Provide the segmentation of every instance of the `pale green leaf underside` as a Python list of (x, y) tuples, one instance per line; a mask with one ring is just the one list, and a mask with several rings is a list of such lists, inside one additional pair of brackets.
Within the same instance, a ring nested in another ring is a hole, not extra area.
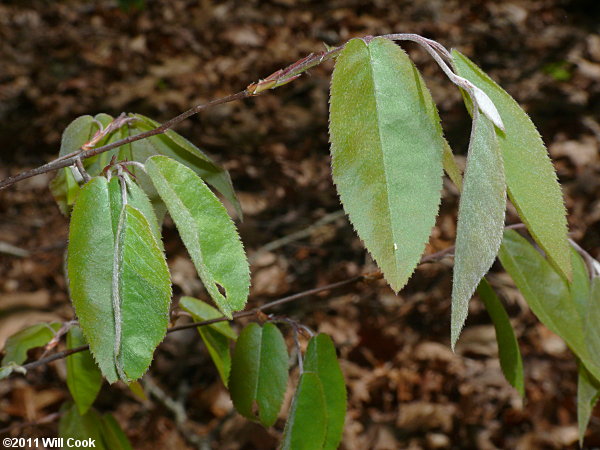
[(499, 299), (486, 279), (483, 277), (477, 289), (479, 296), (492, 320), (495, 330), (499, 353), (499, 358), (502, 371), (506, 379), (519, 393), (522, 397), (525, 395), (524, 388), (524, 375), (522, 358), (517, 340), (507, 312)]
[[(89, 409), (95, 400), (99, 392), (103, 381), (101, 373), (88, 350), (76, 353), (70, 356), (66, 359), (67, 371), (67, 385), (80, 414), (85, 414)], [(67, 335), (67, 348), (72, 349), (87, 344), (87, 343), (80, 328), (76, 326), (70, 329)]]
[(498, 144), (493, 123), (484, 115), (476, 111), (473, 122), (467, 162), (459, 205), (452, 293), (451, 332), (451, 343), (454, 348), (467, 317), (469, 301), (482, 278), (493, 264), (502, 240), (506, 203), (506, 188), (502, 158)]
[[(255, 323), (251, 323), (243, 329), (237, 341), (232, 360), (232, 364), (229, 382), (229, 388), (234, 405), (239, 413), (252, 420), (259, 420), (264, 426), (270, 426), (274, 424), (282, 404), (288, 379), (288, 354), (284, 339), (277, 327), (269, 322), (262, 327)], [(258, 417), (255, 413), (255, 405), (258, 409)]]
[(330, 131), (333, 178), (345, 210), (360, 237), (379, 265), (391, 287), (396, 291), (404, 286), (417, 265), (435, 221), (441, 196), (443, 140), (439, 124), (431, 112), (430, 96), (418, 72), (406, 54), (388, 39), (376, 38), (367, 44), (361, 39), (351, 39), (337, 59), (331, 85), (330, 112)]
[[(154, 350), (165, 334), (168, 323), (168, 310), (171, 294), (169, 274), (161, 245), (157, 241), (147, 218), (134, 206), (141, 202), (134, 196), (128, 196), (129, 205), (122, 209), (121, 198), (116, 193), (119, 189), (117, 179), (112, 180), (110, 185), (104, 177), (95, 177), (82, 188), (71, 219), (68, 253), (68, 268), (71, 298), (82, 329), (94, 357), (104, 376), (113, 384), (119, 377), (115, 363), (119, 364), (121, 377), (127, 381), (138, 378), (147, 370)], [(113, 273), (118, 273), (117, 283), (113, 279)], [(123, 226), (118, 234), (119, 219)]]
[(596, 378), (600, 379), (600, 361), (591, 346), (595, 341), (593, 334), (585, 329), (586, 318), (580, 316), (578, 306), (571, 295), (568, 283), (540, 253), (524, 238), (513, 230), (506, 230), (499, 254), (500, 261), (512, 278), (533, 312), (541, 322), (565, 341), (586, 367)]
[[(172, 159), (162, 156), (155, 156), (147, 159), (146, 170), (175, 223), (181, 237), (208, 292), (224, 315), (230, 318), (233, 312), (243, 309), (248, 296), (250, 280), (248, 264), (243, 247), (234, 224), (228, 215), (226, 209), (212, 192), (192, 170)], [(219, 285), (225, 290), (225, 296), (219, 290)]]
[(327, 425), (325, 390), (318, 375), (314, 372), (306, 371), (301, 375), (285, 427), (281, 446), (281, 450), (316, 450), (333, 448), (325, 442), (327, 431)]
[(538, 244), (543, 248), (550, 260), (566, 278), (571, 278), (571, 265), (567, 232), (566, 214), (561, 191), (554, 168), (539, 134), (531, 120), (512, 97), (501, 88), (469, 59), (457, 51), (453, 50), (453, 59), (458, 74), (467, 79), (484, 91), (495, 104), (505, 125), (505, 132), (497, 132), (501, 152), (504, 159), (505, 174), (509, 197), (517, 209), (521, 218)]

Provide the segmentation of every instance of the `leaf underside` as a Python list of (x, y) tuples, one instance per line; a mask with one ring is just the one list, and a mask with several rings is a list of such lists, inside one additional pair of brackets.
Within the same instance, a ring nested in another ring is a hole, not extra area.
[(345, 210), (358, 234), (377, 262), (390, 286), (397, 292), (404, 286), (418, 263), (435, 222), (440, 200), (442, 181), (442, 158), (444, 142), (439, 123), (432, 113), (430, 95), (420, 75), (406, 54), (396, 45), (387, 39), (375, 38), (368, 43), (358, 38), (348, 42), (336, 62), (331, 84), (330, 109), (330, 132), (333, 178)]
[(570, 279), (572, 271), (567, 233), (566, 211), (555, 171), (539, 133), (530, 119), (516, 101), (469, 59), (458, 51), (452, 50), (453, 60), (458, 74), (470, 81), (486, 93), (499, 111), (505, 126), (505, 132), (497, 131), (500, 149), (503, 156), (508, 195), (518, 212), (520, 217), (536, 241), (548, 256), (549, 260), (562, 274), (565, 278)]
[(147, 203), (142, 206), (138, 198), (128, 194), (128, 204), (124, 206), (121, 201), (119, 181), (114, 177), (109, 184), (104, 177), (96, 177), (83, 186), (73, 210), (69, 234), (68, 267), (71, 298), (83, 332), (90, 346), (90, 350), (103, 374), (111, 384), (120, 378), (126, 381), (139, 378), (148, 368), (155, 348), (164, 337), (168, 323), (168, 311), (171, 294), (169, 274), (162, 248), (155, 236), (157, 226), (155, 217), (146, 217), (135, 205), (141, 205), (141, 209), (147, 209)]
[(475, 111), (467, 162), (459, 206), (452, 292), (451, 333), (451, 345), (455, 346), (468, 314), (469, 301), (482, 278), (493, 264), (502, 240), (506, 205), (506, 187), (502, 159), (493, 123), (479, 111)]

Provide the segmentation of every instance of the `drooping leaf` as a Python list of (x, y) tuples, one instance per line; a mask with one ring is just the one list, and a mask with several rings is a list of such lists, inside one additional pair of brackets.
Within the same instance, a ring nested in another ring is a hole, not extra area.
[(281, 449), (286, 450), (318, 450), (328, 448), (337, 448), (336, 446), (330, 447), (331, 442), (326, 443), (327, 422), (325, 390), (317, 373), (305, 371), (301, 376), (299, 382), (285, 427)]
[(337, 449), (342, 436), (344, 422), (346, 410), (346, 390), (344, 378), (338, 362), (334, 345), (330, 337), (324, 334), (319, 334), (310, 339), (304, 359), (304, 369), (305, 373), (311, 372), (317, 375), (321, 385), (324, 398), (325, 419), (326, 429), (324, 442), (321, 448), (325, 450), (333, 450)]
[(31, 349), (38, 347), (44, 346), (50, 342), (60, 328), (62, 323), (56, 322), (51, 323), (42, 323), (31, 326), (16, 333), (7, 339), (4, 348), (5, 353), (1, 363), (0, 372), (0, 379), (7, 377), (12, 373), (14, 368), (23, 364), (27, 358), (27, 352)]
[[(230, 347), (230, 341), (235, 341), (238, 337), (227, 322), (218, 322), (213, 324), (197, 328), (200, 335), (203, 341), (206, 346), (213, 361), (218, 370), (224, 385), (227, 386), (231, 366)], [(181, 297), (180, 303), (181, 308), (188, 312), (192, 315), (194, 321), (201, 321), (214, 319), (222, 317), (222, 314), (216, 309), (202, 301), (191, 297)]]
[(77, 440), (82, 441), (86, 441), (92, 439), (94, 443), (94, 448), (102, 450), (107, 448), (102, 438), (102, 418), (94, 409), (90, 409), (86, 414), (82, 415), (79, 412), (75, 404), (71, 402), (67, 402), (61, 407), (62, 415), (59, 422), (58, 436), (64, 439), (65, 446), (69, 438), (73, 442)]
[(443, 139), (439, 125), (431, 112), (430, 95), (420, 75), (406, 54), (388, 39), (376, 38), (367, 43), (361, 39), (354, 39), (348, 42), (337, 60), (331, 84), (330, 113), (330, 131), (333, 177), (344, 208), (359, 235), (379, 265), (392, 288), (397, 291), (403, 287), (418, 263), (435, 221), (441, 194)]
[[(248, 262), (235, 226), (228, 215), (224, 207), (214, 194), (192, 170), (172, 159), (162, 156), (153, 156), (146, 161), (146, 170), (175, 223), (201, 279), (210, 295), (224, 315), (231, 319), (232, 312), (243, 309), (248, 296), (250, 283)], [(220, 288), (224, 290), (224, 294), (220, 293)]]
[(107, 449), (114, 450), (132, 450), (132, 447), (126, 435), (116, 420), (110, 413), (105, 413), (101, 419), (101, 428), (102, 438), (105, 443)]
[[(583, 322), (584, 324), (584, 339), (587, 345), (588, 351), (591, 357), (599, 364), (598, 359), (600, 359), (600, 287), (600, 277), (596, 276), (592, 278), (589, 289), (589, 298), (586, 311)], [(583, 361), (587, 368), (593, 374), (596, 379), (600, 381), (600, 376), (590, 367), (590, 363), (584, 360)]]
[[(109, 382), (113, 383), (119, 378), (128, 381), (138, 378), (144, 373), (151, 361), (153, 352), (165, 335), (168, 322), (168, 310), (171, 292), (169, 274), (164, 255), (148, 221), (142, 213), (131, 205), (123, 206), (120, 196), (111, 195), (111, 191), (118, 189), (116, 181), (111, 185), (102, 177), (96, 177), (82, 187), (78, 200), (73, 210), (69, 236), (68, 267), (71, 297), (83, 332), (90, 346), (90, 350), (102, 372)], [(127, 198), (137, 204), (135, 196)]]
[(239, 413), (252, 420), (258, 420), (265, 426), (270, 426), (274, 424), (282, 404), (288, 377), (288, 354), (284, 339), (277, 327), (271, 323), (267, 323), (262, 327), (255, 323), (251, 323), (243, 329), (239, 336), (234, 350), (229, 381), (229, 388), (234, 406)]
[(586, 318), (589, 313), (589, 308), (593, 306), (593, 302), (591, 301), (590, 282), (590, 277), (585, 263), (583, 259), (575, 249), (571, 247), (571, 256), (573, 272), (573, 277), (571, 282), (569, 285), (570, 294), (574, 301), (579, 313), (582, 318)]
[[(207, 183), (212, 186), (233, 206), (239, 218), (243, 217), (241, 207), (237, 198), (228, 172), (217, 164), (207, 155), (185, 138), (172, 130), (168, 130), (163, 134), (154, 136), (150, 138), (134, 142), (131, 146), (132, 158), (143, 163), (149, 156), (158, 155), (166, 156), (176, 160), (190, 168)], [(130, 114), (136, 120), (132, 125), (133, 135), (159, 127), (160, 123), (140, 114)], [(146, 148), (139, 148), (144, 144)]]
[(474, 113), (467, 163), (459, 206), (452, 292), (451, 329), (451, 342), (453, 349), (468, 315), (469, 301), (483, 276), (488, 272), (495, 259), (502, 240), (506, 203), (506, 188), (503, 165), (493, 123), (478, 111)]
[(462, 191), (463, 183), (463, 178), (461, 169), (458, 166), (455, 159), (451, 149), (449, 145), (444, 145), (443, 164), (444, 170), (455, 185), (459, 191)]
[(486, 279), (482, 278), (477, 289), (480, 298), (483, 302), (487, 311), (491, 318), (495, 328), (497, 342), (498, 346), (500, 363), (502, 371), (506, 379), (519, 393), (523, 398), (525, 394), (524, 387), (524, 377), (523, 364), (518, 343), (508, 315), (504, 307), (499, 299)]
[(596, 378), (600, 378), (600, 362), (596, 354), (590, 354), (588, 348), (589, 344), (584, 334), (584, 319), (579, 314), (577, 305), (571, 296), (569, 286), (565, 280), (554, 268), (528, 241), (513, 230), (506, 230), (499, 254), (500, 261), (523, 295), (529, 306), (538, 319), (552, 331), (560, 336)]
[[(94, 402), (100, 390), (103, 381), (102, 376), (89, 351), (75, 353), (66, 358), (67, 372), (67, 385), (81, 416), (86, 413)], [(67, 348), (72, 349), (87, 344), (80, 328), (75, 326), (70, 329), (67, 335)]]
[(579, 439), (580, 447), (583, 447), (583, 442), (590, 418), (595, 405), (600, 397), (600, 382), (593, 377), (583, 364), (579, 364), (578, 369), (577, 409), (577, 414), (579, 434)]
[(566, 213), (561, 192), (554, 168), (538, 132), (528, 116), (512, 98), (468, 58), (457, 51), (453, 50), (453, 60), (458, 74), (470, 81), (485, 92), (496, 106), (505, 125), (505, 132), (497, 132), (501, 152), (504, 160), (505, 174), (509, 197), (515, 206), (521, 218), (536, 241), (545, 251), (553, 265), (567, 278), (571, 278), (571, 265), (567, 235)]

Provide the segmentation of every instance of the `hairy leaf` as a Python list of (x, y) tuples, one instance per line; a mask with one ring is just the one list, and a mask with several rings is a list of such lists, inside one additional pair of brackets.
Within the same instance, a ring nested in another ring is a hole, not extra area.
[(281, 449), (286, 450), (318, 450), (328, 448), (338, 448), (329, 446), (333, 442), (326, 443), (327, 424), (326, 401), (324, 388), (319, 377), (316, 373), (306, 371), (301, 375), (285, 427)]
[[(81, 416), (86, 413), (94, 402), (100, 390), (103, 381), (102, 376), (89, 351), (88, 350), (70, 355), (66, 360), (67, 370), (67, 385)], [(72, 349), (87, 344), (87, 343), (80, 328), (76, 326), (70, 329), (67, 335), (67, 348)]]
[(600, 362), (597, 357), (597, 353), (589, 353), (590, 338), (584, 335), (584, 327), (585, 319), (580, 316), (577, 305), (571, 296), (568, 283), (528, 241), (513, 230), (505, 230), (504, 238), (499, 254), (500, 261), (512, 278), (533, 312), (544, 325), (564, 339), (575, 354), (579, 357), (586, 367), (596, 378), (600, 378)]
[(480, 298), (483, 302), (487, 311), (491, 318), (495, 328), (497, 342), (498, 346), (500, 363), (502, 371), (506, 379), (519, 393), (522, 397), (525, 395), (524, 386), (524, 379), (523, 364), (518, 343), (508, 315), (504, 307), (485, 278), (482, 278), (477, 289)]
[(251, 323), (243, 329), (239, 336), (233, 353), (232, 364), (229, 382), (229, 388), (234, 406), (239, 413), (252, 420), (259, 420), (264, 426), (270, 426), (274, 424), (282, 404), (288, 377), (288, 354), (284, 339), (277, 327), (269, 322), (262, 327), (255, 323)]
[[(230, 349), (229, 346), (231, 340), (235, 341), (238, 337), (227, 322), (218, 322), (210, 325), (198, 327), (197, 329), (218, 371), (225, 386), (227, 386), (231, 365)], [(202, 301), (191, 297), (182, 297), (179, 303), (182, 309), (188, 312), (192, 315), (194, 321), (201, 321), (214, 319), (222, 317), (222, 314), (216, 309)]]
[(336, 450), (341, 440), (346, 410), (346, 390), (344, 378), (338, 362), (334, 345), (330, 337), (324, 334), (317, 334), (309, 342), (304, 361), (304, 369), (306, 373), (311, 372), (317, 375), (323, 390), (326, 429), (324, 442), (322, 448), (326, 450)]
[(4, 378), (10, 375), (15, 367), (23, 364), (27, 358), (27, 352), (31, 349), (38, 347), (44, 346), (50, 342), (60, 328), (62, 323), (56, 322), (51, 323), (42, 323), (31, 326), (20, 331), (9, 337), (6, 341), (4, 348), (5, 355), (2, 360), (0, 370), (0, 379)]
[[(204, 183), (192, 170), (172, 159), (162, 156), (155, 156), (147, 159), (146, 170), (175, 223), (201, 279), (210, 295), (224, 315), (231, 319), (232, 312), (243, 309), (248, 296), (250, 280), (248, 263), (236, 229), (222, 204)], [(225, 296), (220, 292), (219, 287), (225, 291)]]
[(454, 347), (467, 317), (469, 301), (483, 276), (487, 273), (495, 259), (502, 240), (506, 203), (506, 188), (503, 165), (494, 126), (490, 120), (479, 112), (475, 111), (472, 128), (467, 163), (459, 206), (455, 258), (452, 293), (451, 332), (451, 342)]
[[(146, 371), (151, 361), (153, 352), (165, 335), (168, 322), (168, 311), (171, 293), (169, 275), (164, 255), (147, 218), (132, 205), (123, 205), (120, 196), (113, 194), (119, 187), (116, 179), (109, 184), (104, 177), (95, 177), (83, 187), (73, 211), (69, 234), (68, 267), (71, 297), (83, 332), (90, 346), (91, 352), (106, 379), (113, 384), (118, 378), (128, 381), (138, 378)], [(139, 198), (127, 195), (133, 204), (139, 204)]]
[(453, 50), (453, 60), (458, 74), (472, 82), (489, 96), (499, 111), (505, 126), (505, 132), (497, 132), (501, 152), (504, 159), (505, 174), (509, 197), (517, 209), (521, 218), (538, 244), (543, 248), (553, 265), (567, 278), (571, 278), (571, 265), (567, 235), (566, 213), (559, 184), (552, 164), (538, 132), (528, 116), (512, 98), (468, 58), (457, 51)]
[(388, 39), (376, 38), (367, 43), (359, 38), (349, 41), (337, 59), (331, 85), (330, 112), (330, 131), (333, 177), (344, 208), (359, 235), (375, 259), (393, 289), (397, 291), (404, 286), (418, 263), (435, 221), (441, 194), (443, 139), (437, 120), (431, 112), (430, 95), (420, 75), (406, 54)]
[(578, 369), (577, 409), (577, 414), (579, 434), (579, 439), (580, 447), (583, 447), (583, 442), (590, 418), (595, 405), (600, 397), (600, 382), (592, 376), (583, 364), (579, 364)]

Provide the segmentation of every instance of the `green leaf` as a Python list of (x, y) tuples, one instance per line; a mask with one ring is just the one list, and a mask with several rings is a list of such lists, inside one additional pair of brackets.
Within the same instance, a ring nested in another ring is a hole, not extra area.
[[(589, 298), (585, 315), (583, 320), (584, 324), (584, 337), (590, 357), (595, 359), (594, 363), (599, 364), (598, 359), (600, 359), (600, 327), (597, 325), (600, 324), (600, 277), (595, 276), (591, 281), (589, 289)], [(584, 363), (597, 380), (600, 380), (597, 372), (593, 370), (590, 362), (583, 360)]]
[[(206, 346), (213, 361), (218, 370), (224, 385), (227, 386), (231, 366), (230, 347), (230, 340), (236, 341), (237, 336), (228, 323), (224, 321), (196, 328)], [(198, 322), (222, 317), (222, 314), (216, 309), (202, 301), (191, 297), (182, 297), (179, 303), (182, 309), (190, 313), (194, 321)]]
[(467, 317), (469, 301), (483, 276), (488, 272), (495, 259), (502, 240), (506, 205), (506, 188), (503, 165), (493, 123), (478, 111), (475, 111), (472, 128), (467, 162), (459, 206), (452, 294), (451, 333), (451, 342), (454, 347)]
[(132, 447), (126, 435), (116, 420), (110, 413), (105, 413), (101, 419), (101, 427), (102, 437), (107, 449), (114, 450), (132, 450)]
[(566, 214), (561, 191), (554, 168), (539, 134), (531, 120), (512, 97), (501, 88), (468, 58), (454, 49), (452, 53), (457, 73), (471, 82), (484, 91), (497, 107), (505, 126), (505, 133), (497, 131), (500, 149), (504, 159), (505, 174), (509, 197), (515, 206), (521, 218), (536, 241), (546, 253), (552, 263), (567, 279), (571, 279), (571, 265), (567, 232)]
[[(67, 372), (67, 384), (70, 392), (81, 415), (85, 414), (94, 402), (100, 390), (103, 381), (102, 376), (89, 351), (75, 353), (66, 358)], [(75, 326), (70, 329), (67, 335), (67, 348), (72, 349), (87, 344), (87, 343), (80, 328)]]
[[(185, 138), (172, 130), (168, 130), (163, 134), (158, 135), (132, 143), (132, 158), (143, 163), (147, 157), (159, 154), (174, 159), (190, 168), (207, 183), (212, 186), (233, 206), (239, 218), (243, 217), (241, 207), (237, 198), (228, 172), (217, 164), (207, 155)], [(132, 114), (129, 116), (137, 119), (132, 126), (134, 131), (143, 132), (158, 128), (161, 124), (140, 114)], [(143, 144), (145, 148), (140, 148)]]
[(332, 442), (326, 443), (327, 425), (325, 390), (318, 375), (312, 372), (305, 372), (301, 375), (285, 427), (281, 449), (286, 450), (318, 450), (326, 448), (337, 448), (328, 446)]
[(367, 43), (359, 38), (349, 41), (337, 59), (331, 85), (330, 112), (330, 131), (333, 178), (345, 210), (359, 235), (375, 259), (393, 289), (397, 292), (404, 286), (418, 263), (436, 218), (441, 194), (444, 141), (439, 124), (432, 111), (430, 95), (419, 73), (406, 54), (388, 39), (376, 38)]
[(450, 147), (447, 143), (444, 145), (443, 162), (444, 171), (446, 172), (448, 176), (458, 189), (460, 191), (462, 191), (463, 185), (463, 178), (461, 169), (458, 166), (455, 159)]
[(568, 283), (528, 241), (513, 230), (505, 230), (504, 239), (499, 254), (500, 261), (512, 278), (533, 312), (544, 325), (564, 339), (567, 344), (582, 361), (586, 367), (596, 378), (600, 378), (600, 362), (597, 357), (597, 353), (588, 352), (589, 339), (584, 336), (584, 319), (579, 314), (578, 307), (571, 296)]
[(284, 339), (277, 327), (269, 322), (262, 327), (255, 323), (251, 323), (241, 331), (234, 350), (229, 381), (229, 388), (234, 406), (240, 414), (252, 420), (258, 420), (265, 426), (272, 426), (275, 422), (282, 404), (288, 377), (288, 354)]
[(315, 373), (318, 377), (323, 390), (326, 430), (324, 444), (319, 448), (336, 450), (341, 440), (346, 410), (346, 390), (344, 378), (338, 362), (334, 345), (330, 337), (324, 334), (317, 334), (309, 342), (304, 361), (304, 371)]
[(502, 371), (506, 379), (519, 393), (523, 398), (525, 394), (524, 385), (524, 377), (523, 364), (520, 351), (519, 346), (507, 313), (501, 302), (486, 279), (482, 278), (477, 289), (478, 294), (484, 305), (494, 324), (498, 346), (500, 363)]
[(574, 248), (571, 248), (571, 256), (573, 272), (573, 277), (571, 283), (569, 283), (569, 290), (581, 317), (584, 318), (588, 317), (589, 309), (593, 304), (590, 297), (591, 293), (590, 278), (585, 261)]
[(20, 331), (9, 337), (6, 341), (4, 349), (5, 354), (2, 360), (0, 370), (0, 379), (7, 377), (13, 372), (14, 368), (23, 364), (27, 359), (27, 352), (31, 349), (38, 347), (44, 346), (50, 342), (62, 325), (59, 321), (51, 323), (42, 323), (31, 326)]
[[(123, 205), (120, 197), (113, 194), (119, 187), (116, 180), (109, 184), (104, 177), (95, 177), (83, 187), (73, 211), (69, 234), (68, 265), (71, 297), (82, 329), (94, 357), (104, 376), (113, 384), (119, 377), (125, 381), (138, 378), (147, 370), (154, 350), (164, 337), (168, 323), (168, 311), (171, 293), (169, 275), (164, 255), (148, 221), (142, 213), (131, 205)], [(135, 197), (128, 196), (128, 200), (137, 203)]]
[(600, 382), (593, 377), (585, 367), (583, 364), (579, 364), (578, 369), (577, 411), (577, 415), (579, 432), (579, 439), (580, 447), (583, 447), (583, 443), (591, 415), (595, 405), (600, 397)]
[(94, 448), (102, 450), (106, 448), (102, 439), (102, 421), (101, 417), (94, 409), (90, 409), (86, 414), (81, 415), (73, 402), (66, 402), (61, 409), (63, 413), (60, 419), (58, 433), (59, 437), (63, 438), (65, 446), (68, 439), (85, 441), (91, 439), (94, 441)]
[[(175, 223), (201, 279), (210, 295), (224, 315), (231, 319), (232, 312), (243, 309), (248, 296), (250, 280), (248, 263), (235, 226), (224, 207), (214, 194), (192, 170), (172, 159), (162, 156), (153, 156), (146, 161), (146, 170)], [(225, 296), (220, 292), (219, 287), (225, 291)]]

